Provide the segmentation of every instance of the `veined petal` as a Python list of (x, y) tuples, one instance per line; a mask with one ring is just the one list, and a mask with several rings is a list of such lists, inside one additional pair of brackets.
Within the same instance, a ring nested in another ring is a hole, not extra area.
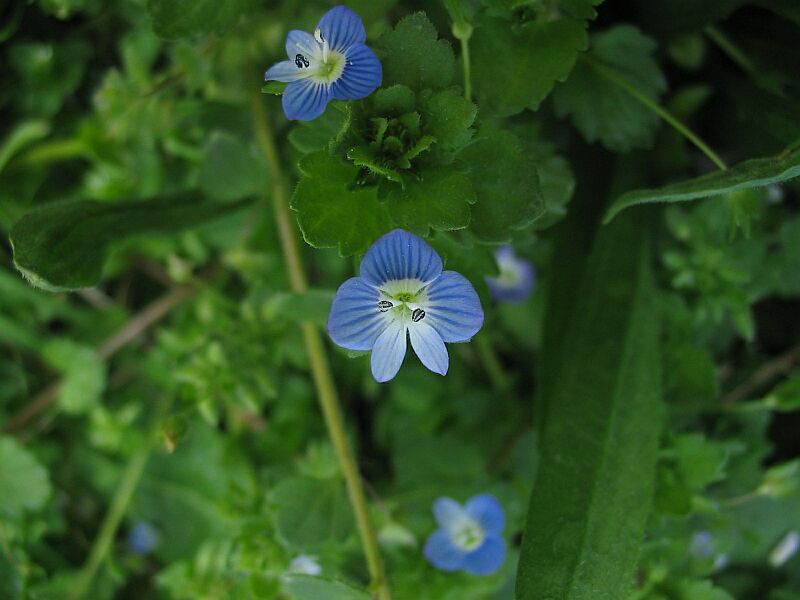
[(505, 518), (502, 508), (496, 498), (489, 494), (481, 494), (470, 499), (466, 504), (465, 511), (469, 517), (478, 523), (487, 535), (500, 535), (505, 527)]
[(465, 277), (453, 271), (446, 271), (427, 287), (428, 302), (425, 307), (426, 315), (425, 319), (433, 326), (440, 335), (443, 341), (448, 343), (466, 341), (475, 335), (480, 329), (483, 323), (484, 315), (478, 296), (473, 286)]
[(288, 83), (302, 79), (311, 75), (311, 69), (302, 68), (298, 68), (294, 61), (280, 61), (268, 69), (265, 75), (265, 80), (274, 80)]
[(378, 239), (366, 252), (360, 266), (360, 276), (375, 287), (391, 280), (417, 279), (425, 283), (429, 282), (437, 278), (442, 273), (442, 261), (438, 255), (422, 238), (400, 229), (395, 229)]
[(382, 76), (382, 66), (374, 52), (363, 43), (358, 43), (345, 50), (345, 65), (342, 74), (332, 85), (331, 93), (334, 98), (342, 100), (360, 99), (369, 95), (381, 84)]
[(402, 321), (396, 320), (391, 322), (377, 338), (373, 347), (371, 357), (371, 368), (374, 378), (380, 383), (388, 381), (395, 377), (403, 361), (406, 351), (406, 329)]
[(408, 327), (410, 340), (413, 349), (425, 367), (438, 374), (443, 375), (447, 374), (449, 363), (449, 358), (447, 350), (441, 337), (432, 326), (423, 321), (409, 323)]
[(450, 531), (458, 528), (461, 523), (467, 518), (464, 507), (453, 499), (448, 497), (438, 497), (433, 504), (433, 510), (434, 518), (441, 528)]
[(429, 562), (439, 569), (446, 571), (454, 571), (462, 568), (467, 554), (466, 552), (454, 544), (449, 534), (444, 529), (439, 529), (429, 536), (424, 547), (424, 555)]
[(390, 323), (386, 313), (380, 312), (378, 308), (379, 294), (378, 290), (358, 277), (354, 277), (343, 283), (338, 290), (332, 304), (327, 323), (327, 330), (331, 338), (337, 345), (352, 350), (366, 351), (372, 349), (377, 338)]
[(312, 120), (323, 113), (330, 99), (329, 89), (327, 85), (313, 82), (307, 78), (289, 83), (284, 91), (282, 98), (282, 103), (285, 115), (290, 120)]
[(287, 35), (285, 47), (287, 55), (290, 61), (296, 60), (298, 53), (308, 59), (313, 58), (318, 61), (321, 58), (322, 52), (320, 45), (311, 33), (300, 30), (291, 30)]
[(352, 45), (366, 41), (366, 33), (362, 21), (355, 12), (344, 6), (340, 5), (334, 7), (324, 14), (317, 26), (324, 40), (335, 50), (343, 51)]
[(506, 551), (505, 544), (502, 538), (496, 535), (488, 535), (480, 546), (466, 555), (463, 564), (463, 569), (469, 573), (476, 575), (488, 575), (493, 573), (499, 569), (503, 562)]

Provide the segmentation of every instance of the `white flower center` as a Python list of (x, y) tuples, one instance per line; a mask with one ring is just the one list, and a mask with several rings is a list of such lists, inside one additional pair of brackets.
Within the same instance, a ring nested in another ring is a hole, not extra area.
[(379, 299), (377, 305), (378, 310), (394, 319), (400, 319), (406, 322), (410, 321), (414, 323), (422, 321), (426, 317), (425, 306), (427, 302), (427, 284), (417, 279), (405, 279), (385, 282), (379, 290)]
[(485, 538), (485, 533), (478, 523), (468, 518), (458, 520), (460, 521), (450, 529), (451, 538), (454, 544), (465, 551), (472, 551), (481, 545)]

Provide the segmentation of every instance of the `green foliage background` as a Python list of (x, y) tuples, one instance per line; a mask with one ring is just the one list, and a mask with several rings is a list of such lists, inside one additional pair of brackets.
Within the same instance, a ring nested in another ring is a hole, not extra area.
[[(369, 376), (369, 358), (325, 346), (365, 487), (391, 594), (398, 600), (800, 600), (800, 557), (776, 562), (772, 550), (800, 524), (800, 11), (792, 0), (351, 0), (383, 65), (383, 86), (363, 101), (333, 102), (315, 122), (289, 123), (280, 111), (280, 87), (261, 82), (265, 68), (283, 58), (286, 32), (312, 29), (331, 2), (225, 0), (9, 0), (0, 7), (0, 464), (0, 600), (215, 599), (365, 600), (374, 593), (340, 466), (320, 412), (312, 370), (319, 362), (300, 333), (323, 328), (336, 286), (354, 274), (360, 255), (377, 237), (398, 226), (423, 236), (478, 289), (486, 314), (486, 326), (470, 344), (452, 345), (450, 374), (440, 379), (410, 355), (395, 381), (380, 386)], [(506, 513), (508, 556), (499, 572), (486, 578), (436, 571), (420, 549), (435, 526), (430, 507), (443, 494), (461, 501), (485, 491), (498, 497)], [(532, 297), (517, 306), (492, 302), (484, 278), (498, 273), (492, 251), (505, 242), (536, 266), (538, 284)], [(160, 538), (150, 554), (134, 553), (128, 535), (141, 521), (153, 525)], [(295, 234), (311, 287), (299, 289), (285, 253)], [(290, 562), (300, 555), (315, 557), (322, 576), (293, 572)]]

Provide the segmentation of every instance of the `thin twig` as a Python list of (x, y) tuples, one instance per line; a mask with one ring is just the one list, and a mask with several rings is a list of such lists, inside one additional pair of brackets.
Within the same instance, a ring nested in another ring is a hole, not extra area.
[(789, 372), (800, 359), (800, 344), (795, 346), (787, 352), (765, 363), (758, 369), (744, 382), (723, 397), (722, 402), (723, 405), (732, 405), (745, 399), (774, 379)]
[[(126, 324), (97, 347), (97, 354), (101, 359), (106, 360), (140, 335), (178, 306), (195, 294), (195, 289), (187, 287), (177, 287), (172, 290), (146, 307)], [(32, 419), (48, 408), (56, 399), (59, 392), (60, 382), (56, 381), (42, 391), (8, 420), (3, 426), (2, 431), (8, 433), (13, 433), (23, 427)]]

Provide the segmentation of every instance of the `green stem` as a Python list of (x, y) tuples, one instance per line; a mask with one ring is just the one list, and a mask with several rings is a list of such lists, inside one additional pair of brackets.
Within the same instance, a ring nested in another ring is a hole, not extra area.
[(753, 61), (738, 48), (724, 33), (712, 26), (708, 26), (704, 30), (707, 36), (734, 62), (745, 72), (756, 79), (760, 78), (758, 69)]
[(672, 114), (639, 90), (616, 71), (604, 64), (586, 55), (581, 57), (604, 77), (621, 88), (666, 122), (693, 144), (702, 152), (721, 170), (727, 170), (727, 166), (720, 156), (715, 152), (698, 136)]
[(476, 345), (480, 359), (487, 374), (494, 390), (499, 392), (504, 391), (508, 388), (508, 380), (501, 363), (492, 345), (486, 332), (483, 332), (475, 338)]
[(472, 101), (471, 78), (471, 63), (470, 58), (469, 37), (463, 37), (459, 39), (462, 55), (463, 76), (464, 82), (464, 96), (467, 101)]
[(84, 597), (88, 591), (100, 567), (111, 549), (116, 532), (126, 512), (138, 483), (141, 477), (152, 447), (154, 438), (151, 436), (144, 447), (134, 455), (128, 464), (115, 494), (108, 512), (103, 521), (88, 558), (78, 577), (77, 581), (68, 596), (69, 600), (78, 600)]
[(69, 139), (54, 140), (37, 145), (27, 152), (21, 155), (18, 160), (18, 164), (25, 166), (38, 166), (47, 165), (53, 162), (82, 158), (88, 158), (88, 152), (83, 141), (76, 138), (67, 138)]
[[(346, 436), (344, 421), (332, 375), (319, 330), (312, 323), (304, 322), (301, 326), (314, 382), (327, 429), (341, 468), (356, 521), (373, 587), (379, 600), (392, 600), (359, 472)], [(272, 179), (272, 202), (281, 245), (292, 291), (303, 294), (308, 288), (307, 279), (298, 248), (289, 212), (287, 187), (281, 175), (283, 171), (269, 121), (264, 110), (260, 94), (255, 94), (252, 99), (252, 109), (259, 146), (266, 159)]]

